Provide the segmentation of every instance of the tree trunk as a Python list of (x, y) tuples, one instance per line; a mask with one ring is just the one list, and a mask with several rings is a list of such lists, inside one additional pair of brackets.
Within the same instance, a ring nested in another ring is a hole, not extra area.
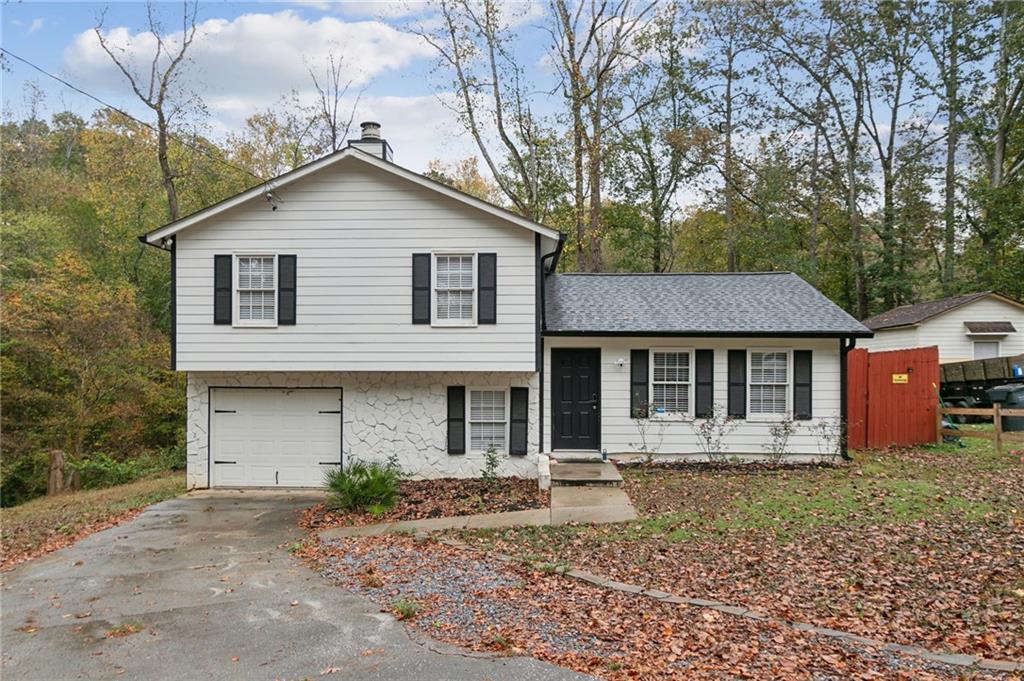
[(166, 193), (168, 204), (169, 221), (173, 222), (178, 219), (179, 209), (174, 180), (174, 176), (170, 167), (168, 147), (168, 125), (161, 106), (157, 109), (158, 137), (158, 158), (162, 176), (162, 183)]
[(64, 489), (65, 478), (64, 480), (65, 455), (63, 451), (54, 449), (51, 453), (49, 466), (47, 490), (48, 495), (60, 494)]
[(942, 287), (945, 295), (952, 295), (954, 287), (956, 231), (955, 214), (955, 200), (956, 184), (955, 171), (956, 151), (958, 140), (959, 108), (958, 95), (958, 56), (960, 21), (960, 5), (953, 2), (950, 6), (950, 40), (948, 48), (948, 61), (945, 94), (948, 115), (946, 149), (944, 200), (944, 214)]
[(735, 272), (739, 269), (734, 226), (734, 195), (733, 184), (736, 180), (733, 165), (732, 133), (733, 125), (733, 99), (732, 95), (734, 55), (731, 44), (727, 47), (726, 58), (725, 120), (724, 127), (725, 142), (723, 166), (725, 176), (724, 199), (724, 209), (726, 229), (726, 267), (728, 272)]

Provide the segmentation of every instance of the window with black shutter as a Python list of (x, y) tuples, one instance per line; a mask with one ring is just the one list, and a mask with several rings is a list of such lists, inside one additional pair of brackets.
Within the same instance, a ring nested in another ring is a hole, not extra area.
[(527, 454), (528, 412), (528, 401), (529, 389), (525, 387), (512, 387), (510, 393), (510, 431), (509, 454), (514, 455), (523, 455)]
[(630, 353), (631, 392), (630, 401), (630, 418), (646, 418), (649, 401), (649, 349), (632, 349)]

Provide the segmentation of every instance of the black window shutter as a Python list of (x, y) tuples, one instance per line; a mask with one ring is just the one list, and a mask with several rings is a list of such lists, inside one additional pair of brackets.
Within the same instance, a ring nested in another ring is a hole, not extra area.
[(478, 296), (479, 306), (477, 323), (482, 324), (496, 324), (496, 253), (479, 253), (478, 258)]
[(296, 325), (296, 273), (297, 260), (296, 255), (278, 255), (278, 325)]
[(528, 405), (528, 399), (529, 389), (525, 387), (512, 387), (510, 391), (510, 436), (509, 455), (525, 455), (527, 451)]
[(649, 383), (649, 353), (647, 349), (632, 349), (630, 354), (631, 389), (630, 410), (630, 418), (642, 418), (647, 416)]
[(797, 420), (807, 420), (812, 418), (812, 350), (795, 350), (793, 354), (793, 417)]
[(732, 418), (745, 418), (746, 412), (746, 375), (747, 355), (745, 350), (728, 350), (728, 416)]
[(447, 425), (448, 429), (447, 446), (449, 454), (465, 454), (465, 386), (447, 386)]
[(214, 323), (231, 325), (232, 321), (232, 290), (233, 286), (232, 277), (232, 255), (214, 255)]
[(414, 253), (412, 257), (412, 324), (431, 324), (430, 300), (431, 296), (431, 253)]
[(707, 418), (712, 415), (713, 405), (713, 373), (714, 351), (710, 349), (697, 349), (696, 354), (696, 374), (695, 417), (700, 418)]

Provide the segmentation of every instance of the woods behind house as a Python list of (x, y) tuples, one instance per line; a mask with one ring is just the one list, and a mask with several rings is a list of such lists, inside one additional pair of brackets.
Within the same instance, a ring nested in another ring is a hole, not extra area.
[[(896, 305), (968, 290), (993, 289), (1020, 299), (1024, 293), (1024, 4), (1009, 2), (660, 3), (550, 0), (542, 15), (525, 18), (494, 0), (434, 0), (431, 21), (407, 25), (434, 49), (434, 86), (477, 149), (476, 156), (452, 163), (432, 162), (425, 174), (562, 230), (568, 237), (562, 268), (581, 271), (796, 271), (859, 319)], [(81, 484), (99, 486), (183, 464), (184, 379), (169, 370), (169, 271), (167, 254), (138, 244), (137, 235), (341, 147), (359, 101), (341, 55), (308, 67), (311, 80), (267, 110), (253, 112), (243, 128), (221, 138), (209, 135), (208, 116), (183, 67), (196, 40), (194, 4), (168, 24), (184, 28), (191, 43), (157, 41), (162, 69), (136, 73), (123, 63), (124, 97), (139, 97), (150, 117), (139, 121), (102, 106), (89, 115), (63, 110), (31, 83), (18, 110), (5, 112), (2, 129), (3, 311), (3, 505), (12, 505), (46, 492), (48, 462), (53, 451), (62, 451)], [(543, 83), (537, 77), (526, 45), (543, 45)], [(168, 35), (152, 9), (147, 26), (157, 37)]]

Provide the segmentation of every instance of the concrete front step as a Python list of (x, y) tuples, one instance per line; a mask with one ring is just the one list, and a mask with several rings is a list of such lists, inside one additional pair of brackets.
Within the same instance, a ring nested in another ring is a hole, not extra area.
[(622, 485), (622, 478), (614, 464), (610, 462), (571, 462), (571, 463), (552, 461), (550, 465), (551, 481), (552, 486), (607, 486), (618, 487)]

